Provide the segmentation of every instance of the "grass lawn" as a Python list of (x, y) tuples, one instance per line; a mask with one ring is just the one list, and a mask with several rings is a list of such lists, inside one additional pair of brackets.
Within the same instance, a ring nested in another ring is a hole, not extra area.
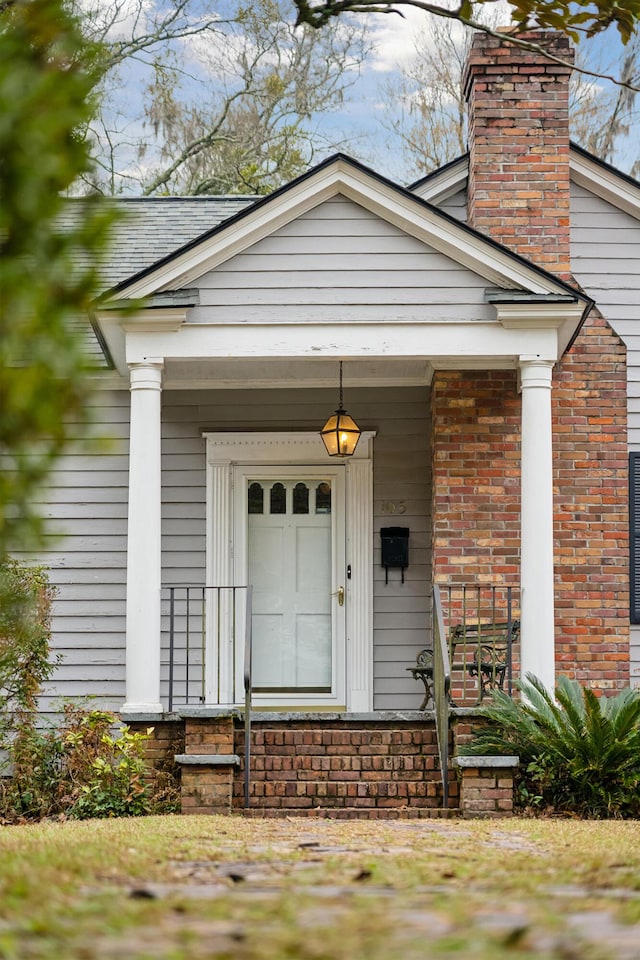
[(238, 960), (405, 960), (452, 957), (499, 960), (504, 957), (585, 960), (640, 958), (640, 822), (587, 822), (551, 820), (350, 822), (306, 819), (271, 820), (178, 816), (0, 828), (0, 959), (5, 960), (117, 960), (205, 960), (223, 958)]

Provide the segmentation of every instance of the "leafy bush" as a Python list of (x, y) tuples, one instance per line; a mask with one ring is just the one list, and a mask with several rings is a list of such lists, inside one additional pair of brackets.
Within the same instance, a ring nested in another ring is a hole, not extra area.
[(14, 753), (14, 778), (4, 787), (4, 817), (32, 819), (63, 814), (72, 818), (83, 819), (91, 817), (136, 816), (151, 812), (153, 800), (152, 784), (148, 780), (144, 760), (144, 746), (151, 732), (134, 734), (126, 725), (114, 731), (115, 715), (105, 711), (84, 709), (68, 703), (64, 709), (65, 723), (59, 728), (53, 727), (44, 733), (35, 731), (23, 738)]
[(492, 703), (482, 708), (481, 715), (489, 722), (476, 736), (468, 751), (474, 754), (517, 754), (521, 761), (519, 796), (521, 806), (536, 805), (596, 818), (640, 816), (640, 691), (628, 689), (610, 698), (598, 698), (590, 689), (583, 689), (579, 683), (564, 676), (559, 678), (555, 699), (535, 676), (530, 674), (518, 686), (524, 698), (516, 701), (500, 691), (495, 691)]
[(8, 557), (0, 559), (0, 749), (7, 750), (21, 732), (26, 734), (34, 727), (38, 698), (42, 683), (50, 677), (55, 664), (50, 661), (50, 612), (55, 590), (49, 583), (46, 571), (43, 567), (27, 567)]
[(13, 777), (0, 777), (0, 819), (38, 819), (46, 816), (61, 815), (77, 818), (138, 815), (176, 808), (176, 785), (170, 771), (163, 771), (153, 776), (144, 763), (145, 744), (151, 732), (134, 734), (126, 725), (116, 729), (116, 717), (108, 712), (84, 709), (71, 703), (65, 704), (63, 725), (42, 731), (37, 728), (37, 699), (44, 681), (50, 678), (55, 665), (50, 656), (50, 608), (55, 593), (44, 569), (27, 567), (9, 558), (0, 560), (0, 776), (4, 767), (13, 766)]

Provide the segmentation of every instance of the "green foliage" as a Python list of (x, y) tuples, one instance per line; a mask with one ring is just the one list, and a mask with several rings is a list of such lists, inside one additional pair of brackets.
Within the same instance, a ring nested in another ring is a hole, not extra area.
[(50, 656), (50, 608), (55, 593), (43, 567), (30, 568), (6, 557), (0, 564), (0, 775), (12, 766), (12, 777), (0, 776), (0, 820), (33, 819), (58, 815), (79, 819), (91, 817), (134, 816), (176, 809), (176, 788), (170, 770), (153, 775), (145, 765), (145, 745), (152, 731), (136, 733), (126, 726), (116, 727), (116, 718), (109, 712), (85, 709), (71, 703), (65, 704), (63, 725), (37, 730), (37, 699), (44, 681), (50, 678), (55, 665)]
[(10, 558), (0, 559), (0, 749), (6, 748), (19, 731), (28, 732), (33, 728), (38, 696), (42, 683), (50, 677), (53, 667), (50, 658), (49, 642), (50, 634), (50, 610), (55, 591), (49, 583), (46, 571), (41, 567), (27, 567)]
[(0, 311), (0, 556), (31, 539), (36, 542), (43, 529), (34, 498), (49, 469), (76, 431), (87, 423), (86, 357), (74, 326), (79, 317), (85, 317), (97, 288), (99, 264), (112, 215), (98, 196), (82, 199), (83, 214), (76, 227), (65, 229), (61, 217), (66, 201), (63, 194), (90, 166), (88, 147), (80, 132), (91, 118), (91, 98), (98, 48), (84, 41), (63, 0), (16, 0), (0, 6)]
[(513, 700), (501, 691), (495, 691), (492, 703), (482, 708), (481, 715), (490, 722), (477, 735), (470, 749), (473, 754), (518, 754), (524, 771), (520, 785), (520, 800), (526, 805), (551, 807), (558, 811), (569, 811), (591, 817), (640, 817), (640, 691), (628, 689), (610, 698), (599, 698), (590, 690), (564, 676), (559, 678), (555, 699), (534, 675), (529, 676), (518, 685), (524, 699)]
[(116, 717), (107, 711), (87, 710), (69, 703), (64, 707), (64, 722), (60, 728), (53, 727), (43, 733), (32, 730), (21, 738), (13, 754), (15, 777), (5, 785), (4, 795), (0, 795), (0, 813), (7, 819), (38, 819), (49, 816), (63, 815), (75, 819), (85, 819), (93, 817), (136, 816), (150, 813), (155, 807), (153, 786), (149, 779), (144, 760), (144, 748), (153, 728), (144, 733), (133, 732), (125, 725), (116, 730)]

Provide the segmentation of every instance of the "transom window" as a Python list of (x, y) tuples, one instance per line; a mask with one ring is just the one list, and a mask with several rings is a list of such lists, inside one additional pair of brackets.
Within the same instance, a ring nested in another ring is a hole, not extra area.
[(278, 481), (273, 483), (254, 481), (248, 485), (247, 506), (249, 515), (321, 515), (331, 514), (331, 485), (328, 480), (310, 486), (303, 482), (285, 483)]

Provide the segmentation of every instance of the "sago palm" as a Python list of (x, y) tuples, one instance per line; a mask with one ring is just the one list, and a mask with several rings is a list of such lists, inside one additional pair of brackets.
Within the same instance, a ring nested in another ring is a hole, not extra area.
[(478, 734), (470, 749), (474, 753), (510, 753), (519, 755), (526, 796), (536, 793), (544, 803), (557, 809), (572, 810), (590, 816), (640, 816), (640, 691), (628, 689), (611, 698), (601, 697), (565, 676), (560, 676), (554, 698), (537, 677), (529, 674), (526, 681), (518, 683), (523, 698), (517, 702), (498, 690), (494, 695), (493, 702), (482, 709), (481, 714), (489, 723)]

